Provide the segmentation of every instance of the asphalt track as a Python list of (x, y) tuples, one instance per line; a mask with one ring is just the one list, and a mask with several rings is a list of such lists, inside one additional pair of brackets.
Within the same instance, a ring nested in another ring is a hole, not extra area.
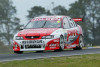
[(100, 53), (100, 48), (94, 48), (92, 49), (77, 50), (67, 50), (55, 52), (53, 51), (49, 51), (41, 53), (32, 52), (28, 53), (18, 54), (0, 54), (0, 62), (8, 61), (19, 60), (33, 59), (45, 58), (56, 57), (69, 56), (78, 55), (91, 54), (95, 54)]

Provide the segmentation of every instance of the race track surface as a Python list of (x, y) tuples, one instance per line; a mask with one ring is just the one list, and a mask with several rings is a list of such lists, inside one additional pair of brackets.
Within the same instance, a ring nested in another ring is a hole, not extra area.
[(100, 53), (100, 48), (93, 48), (95, 49), (91, 49), (77, 50), (69, 50), (59, 51), (57, 52), (51, 51), (40, 53), (33, 52), (20, 54), (0, 54), (0, 62), (7, 61), (20, 60), (33, 59), (46, 58), (52, 57), (56, 57), (69, 56), (78, 55), (91, 54), (95, 54)]

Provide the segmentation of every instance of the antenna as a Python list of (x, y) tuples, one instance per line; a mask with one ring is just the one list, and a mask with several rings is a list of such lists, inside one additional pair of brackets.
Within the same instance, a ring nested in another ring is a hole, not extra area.
[[(55, 6), (55, 3), (53, 2), (51, 2), (53, 8), (52, 9), (52, 13)], [(53, 13), (54, 15), (56, 14), (54, 13)]]

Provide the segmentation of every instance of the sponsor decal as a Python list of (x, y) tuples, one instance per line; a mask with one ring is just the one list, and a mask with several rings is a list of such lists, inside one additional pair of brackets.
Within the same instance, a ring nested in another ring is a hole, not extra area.
[(33, 39), (35, 37), (33, 36), (30, 38)]
[(59, 40), (54, 40), (54, 42), (59, 42)]
[(66, 44), (70, 44), (74, 42), (78, 37), (78, 35), (79, 35), (77, 30), (70, 30), (72, 31), (68, 30), (67, 33), (64, 34), (65, 38), (65, 42)]
[(61, 23), (61, 21), (57, 21), (57, 23)]
[(22, 41), (23, 44), (30, 44), (33, 43), (31, 44), (38, 43), (43, 43), (43, 41), (41, 40), (31, 40), (27, 41)]
[(26, 50), (28, 48), (41, 48), (41, 45), (25, 45)]
[(31, 20), (31, 22), (36, 21), (38, 21), (47, 20), (45, 21), (49, 20), (47, 21), (54, 20), (59, 20), (60, 21), (62, 19), (54, 17), (49, 17), (51, 18), (35, 18)]
[(56, 46), (56, 44), (50, 44), (49, 47), (51, 48), (55, 48)]

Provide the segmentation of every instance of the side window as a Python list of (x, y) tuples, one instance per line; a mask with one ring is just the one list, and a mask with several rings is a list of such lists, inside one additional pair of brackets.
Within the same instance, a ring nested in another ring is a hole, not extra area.
[(73, 21), (74, 20), (69, 17), (67, 17), (70, 25), (71, 27), (72, 28), (77, 26), (75, 22)]
[(63, 21), (63, 25), (64, 29), (69, 29), (70, 28), (69, 23), (67, 18), (64, 18)]
[(77, 25), (74, 21), (73, 18), (72, 20), (75, 28)]

